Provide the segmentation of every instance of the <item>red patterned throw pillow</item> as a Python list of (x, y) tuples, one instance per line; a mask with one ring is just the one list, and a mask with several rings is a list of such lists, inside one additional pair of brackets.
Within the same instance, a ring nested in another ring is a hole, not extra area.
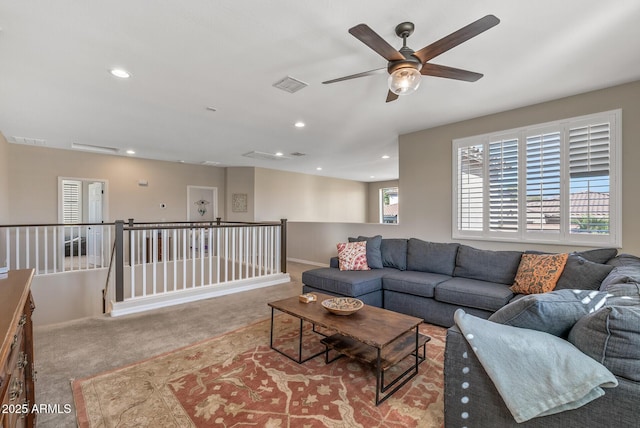
[(339, 264), (339, 268), (341, 271), (356, 270), (371, 270), (367, 263), (366, 252), (366, 242), (364, 241), (359, 242), (341, 243), (337, 244)]
[(523, 254), (518, 268), (514, 283), (510, 288), (514, 293), (527, 294), (535, 294), (548, 292), (554, 289), (567, 261), (568, 254), (564, 253), (560, 254)]

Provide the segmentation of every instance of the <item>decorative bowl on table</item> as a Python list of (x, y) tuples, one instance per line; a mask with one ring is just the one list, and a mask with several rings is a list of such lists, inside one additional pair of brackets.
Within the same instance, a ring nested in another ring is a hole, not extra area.
[(349, 315), (354, 313), (361, 309), (365, 304), (360, 300), (355, 298), (343, 297), (337, 297), (335, 298), (327, 299), (321, 302), (322, 306), (327, 310), (332, 313), (338, 315)]

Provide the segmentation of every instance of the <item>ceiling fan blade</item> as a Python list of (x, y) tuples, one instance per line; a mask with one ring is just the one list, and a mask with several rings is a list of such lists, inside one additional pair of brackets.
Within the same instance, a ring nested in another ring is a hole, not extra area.
[(380, 73), (382, 70), (386, 71), (386, 67), (383, 68), (375, 69), (355, 74), (342, 77), (322, 82), (324, 84), (329, 84), (338, 82), (352, 79), (362, 77)]
[(394, 48), (380, 36), (365, 24), (360, 24), (348, 30), (350, 34), (351, 34), (373, 50), (383, 57), (388, 61), (394, 61), (407, 59), (398, 51)]
[(421, 75), (426, 75), (472, 82), (476, 81), (483, 77), (483, 74), (446, 66), (430, 63), (425, 63), (420, 71)]
[(387, 96), (386, 101), (387, 103), (393, 101), (394, 101), (400, 96), (394, 93), (389, 90)]
[(451, 49), (468, 40), (497, 25), (501, 21), (493, 15), (487, 15), (474, 22), (423, 48), (413, 54), (416, 57), (424, 64), (431, 59)]

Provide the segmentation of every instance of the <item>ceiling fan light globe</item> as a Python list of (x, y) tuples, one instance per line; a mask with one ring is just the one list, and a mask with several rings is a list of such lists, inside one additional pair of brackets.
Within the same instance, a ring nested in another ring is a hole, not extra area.
[(390, 91), (398, 95), (405, 95), (410, 94), (416, 91), (420, 84), (422, 76), (417, 69), (408, 67), (406, 68), (399, 68), (390, 74), (388, 80), (388, 86)]

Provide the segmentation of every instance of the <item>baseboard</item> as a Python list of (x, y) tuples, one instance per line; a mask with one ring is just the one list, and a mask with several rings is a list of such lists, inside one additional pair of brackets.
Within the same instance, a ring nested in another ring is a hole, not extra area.
[(306, 264), (321, 267), (329, 267), (329, 264), (316, 262), (301, 259), (291, 258), (287, 258), (287, 262), (288, 261), (296, 263)]

